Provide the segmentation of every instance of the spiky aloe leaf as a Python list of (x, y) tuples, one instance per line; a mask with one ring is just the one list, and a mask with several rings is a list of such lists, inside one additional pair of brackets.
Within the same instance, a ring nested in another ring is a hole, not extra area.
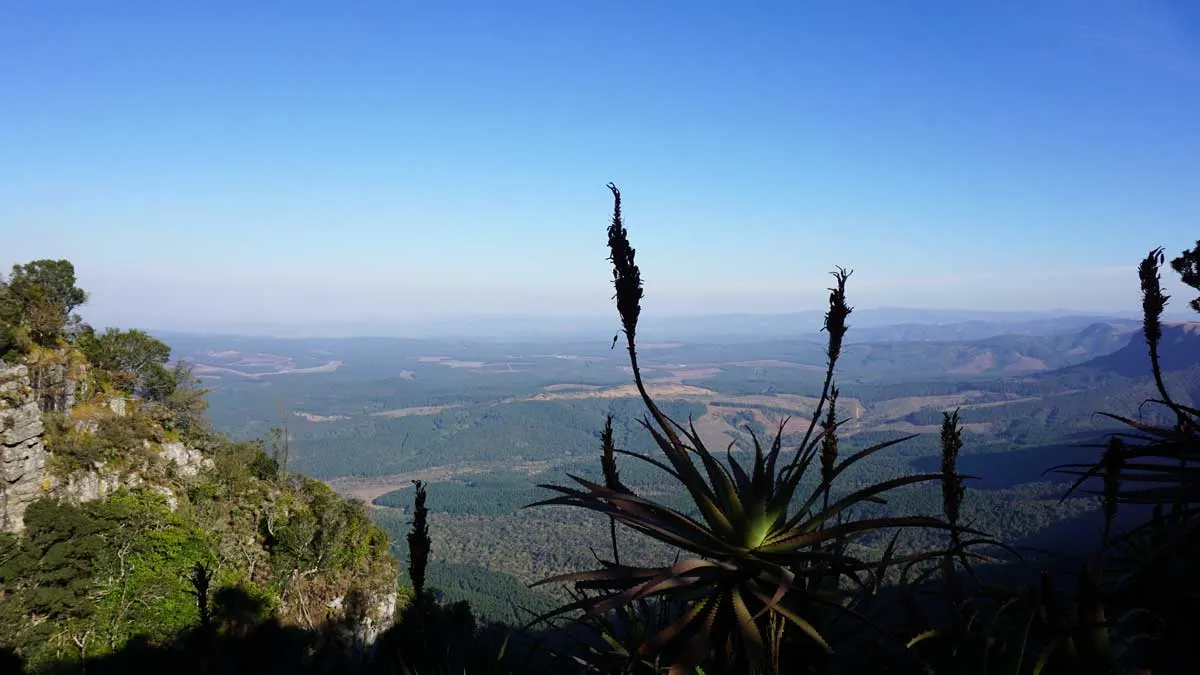
[(836, 517), (848, 509), (867, 502), (882, 503), (878, 498), (879, 495), (897, 488), (918, 483), (940, 480), (940, 474), (920, 474), (894, 478), (865, 487), (841, 498), (833, 504), (817, 513), (810, 515), (807, 511), (817, 500), (819, 494), (815, 491), (799, 512), (788, 521), (781, 532), (771, 538), (772, 542), (795, 531), (806, 532), (813, 530)]
[[(830, 477), (833, 481), (853, 465), (883, 450), (916, 437), (916, 435), (911, 435), (875, 444), (855, 453), (839, 463), (832, 472)], [(806, 513), (816, 505), (822, 496), (821, 490), (814, 490), (805, 502), (800, 506), (794, 519), (785, 527), (793, 527), (800, 519), (802, 514)], [(781, 495), (788, 495), (789, 499), (794, 489), (794, 484), (798, 484), (803, 472), (790, 475), (787, 480), (792, 490), (781, 490)], [(806, 468), (812, 461), (816, 454), (815, 448), (802, 466)]]
[[(700, 555), (730, 552), (733, 548), (711, 530), (689, 517), (674, 510), (639, 496), (616, 492), (595, 484), (590, 484), (590, 493), (554, 485), (543, 484), (538, 487), (562, 492), (563, 496), (551, 498), (531, 504), (525, 508), (550, 505), (573, 506), (584, 508), (614, 517), (620, 523), (671, 544)], [(585, 484), (587, 480), (571, 477)]]
[[(810, 622), (791, 610), (781, 605), (775, 605), (772, 611), (783, 617), (802, 631), (807, 637), (818, 645), (829, 654), (833, 652), (832, 648), (820, 633)], [(757, 592), (754, 594), (761, 600), (765, 602), (768, 600), (765, 595)]]
[(782, 553), (838, 539), (848, 540), (862, 535), (876, 533), (882, 530), (900, 528), (949, 529), (944, 522), (936, 518), (920, 516), (902, 516), (866, 519), (846, 522), (824, 528), (807, 531), (796, 530), (778, 535), (767, 544), (755, 550), (764, 553)]

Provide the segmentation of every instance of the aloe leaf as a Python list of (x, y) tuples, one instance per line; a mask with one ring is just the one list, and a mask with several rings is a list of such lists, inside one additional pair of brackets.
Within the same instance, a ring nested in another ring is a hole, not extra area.
[[(849, 508), (869, 500), (875, 496), (899, 487), (924, 482), (937, 481), (941, 479), (941, 473), (932, 473), (899, 477), (879, 482), (845, 496), (827, 508), (811, 517), (803, 529), (808, 530), (815, 529)], [(803, 509), (793, 517), (785, 526), (785, 530), (792, 530), (797, 527), (806, 514), (807, 509), (811, 508), (819, 496), (815, 490)]]
[(749, 476), (741, 465), (732, 454), (732, 448), (735, 443), (731, 441), (726, 450), (727, 461), (739, 492), (744, 495), (748, 495), (752, 492), (751, 483)]
[(748, 646), (752, 657), (760, 656), (764, 647), (764, 640), (754, 617), (749, 610), (742, 595), (736, 588), (730, 591), (731, 606), (742, 637)]
[(670, 625), (660, 631), (640, 646), (636, 654), (641, 657), (651, 656), (676, 640), (689, 635), (697, 630), (693, 625), (704, 615), (711, 614), (713, 602), (712, 598), (704, 598), (691, 606), (686, 612)]
[(938, 629), (928, 629), (928, 630), (921, 632), (905, 643), (906, 648), (910, 649), (916, 645), (924, 641), (938, 636), (940, 633)]
[(777, 460), (782, 448), (782, 441), (784, 429), (792, 417), (788, 416), (782, 419), (779, 423), (771, 449), (768, 455), (766, 469), (766, 474), (772, 477), (776, 476), (776, 470)]
[[(808, 637), (820, 646), (826, 653), (833, 653), (833, 650), (825, 639), (815, 627), (808, 621), (782, 605), (775, 605), (771, 612), (778, 614), (786, 619), (802, 631)], [(753, 591), (754, 595), (764, 602), (768, 601), (766, 595), (757, 591)]]
[(949, 529), (947, 524), (935, 518), (920, 516), (905, 516), (901, 517), (885, 517), (852, 521), (828, 527), (822, 530), (796, 529), (781, 533), (756, 550), (771, 553), (782, 552), (813, 545), (834, 539), (849, 539), (884, 529), (899, 528), (916, 528)]
[(663, 463), (644, 454), (633, 451), (618, 449), (614, 449), (615, 453), (632, 457), (648, 463), (662, 470), (677, 480), (681, 480), (679, 474), (672, 468)]

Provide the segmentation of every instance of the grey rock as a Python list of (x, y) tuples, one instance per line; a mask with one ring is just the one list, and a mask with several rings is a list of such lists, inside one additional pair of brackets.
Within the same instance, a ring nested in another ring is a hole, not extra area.
[[(105, 498), (122, 488), (132, 489), (147, 483), (148, 465), (118, 472), (100, 465), (72, 474), (64, 480), (56, 479), (46, 469), (48, 455), (43, 440), (42, 413), (51, 410), (59, 411), (63, 405), (73, 405), (76, 386), (67, 376), (66, 366), (51, 365), (38, 368), (34, 374), (26, 366), (0, 367), (0, 531), (19, 533), (24, 530), (24, 513), (30, 503), (47, 496), (76, 504)], [(194, 477), (213, 463), (200, 452), (181, 443), (167, 443), (162, 446), (162, 459), (176, 465), (177, 476)], [(169, 486), (150, 485), (151, 489), (163, 494), (172, 510), (178, 506), (178, 497)], [(108, 401), (108, 408), (118, 415), (126, 414), (126, 399), (114, 398)], [(80, 421), (75, 426), (80, 431), (94, 433), (98, 428), (96, 421)], [(45, 392), (48, 388), (56, 392), (55, 396), (39, 396), (37, 392)]]
[(213, 467), (212, 460), (205, 457), (199, 450), (188, 447), (182, 443), (176, 442), (162, 443), (162, 458), (169, 464), (175, 464), (178, 475), (189, 478), (198, 475), (201, 470)]
[(27, 367), (23, 366), (11, 367), (0, 367), (0, 531), (19, 532), (24, 529), (24, 512), (29, 504), (46, 495), (49, 485), (44, 471), (46, 455), (42, 439), (43, 431), (40, 408), (34, 398)]

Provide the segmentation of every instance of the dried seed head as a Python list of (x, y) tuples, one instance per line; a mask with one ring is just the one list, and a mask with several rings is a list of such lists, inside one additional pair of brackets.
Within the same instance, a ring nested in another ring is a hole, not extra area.
[(414, 514), (411, 531), (407, 536), (409, 545), (410, 575), (419, 602), (421, 598), (425, 580), (425, 576), (431, 545), (431, 540), (428, 529), (426, 499), (426, 484), (422, 481), (414, 480), (415, 493), (414, 506)]
[(620, 491), (626, 491), (620, 481), (618, 469), (615, 457), (615, 447), (613, 439), (612, 414), (606, 416), (605, 425), (601, 433), (601, 464), (606, 486), (610, 489)]
[(944, 411), (941, 433), (942, 459), (942, 478), (943, 508), (947, 521), (952, 527), (956, 527), (959, 520), (961, 507), (965, 494), (965, 488), (961, 477), (957, 471), (957, 456), (963, 445), (957, 409), (952, 413)]
[(825, 316), (823, 329), (829, 334), (827, 351), (831, 364), (837, 361), (847, 329), (846, 320), (854, 309), (846, 304), (846, 282), (851, 275), (853, 271), (838, 267), (837, 272), (830, 273), (836, 278), (836, 284), (834, 288), (830, 288), (829, 309)]
[(836, 407), (839, 391), (836, 387), (832, 387), (830, 395), (826, 418), (821, 424), (822, 430), (822, 446), (820, 458), (822, 479), (828, 489), (838, 457), (838, 445)]
[(608, 230), (608, 242), (610, 250), (609, 260), (613, 265), (613, 280), (617, 305), (625, 333), (630, 341), (634, 339), (640, 311), (640, 301), (643, 296), (643, 288), (639, 270), (635, 262), (635, 251), (629, 243), (623, 223), (621, 211), (621, 196), (619, 190), (612, 182), (607, 185), (613, 194), (614, 204), (612, 220)]
[(1170, 297), (1162, 293), (1159, 269), (1163, 262), (1163, 249), (1160, 247), (1150, 252), (1139, 266), (1139, 275), (1143, 299), (1143, 324), (1145, 339), (1152, 349), (1156, 349), (1161, 337), (1161, 327), (1160, 318)]

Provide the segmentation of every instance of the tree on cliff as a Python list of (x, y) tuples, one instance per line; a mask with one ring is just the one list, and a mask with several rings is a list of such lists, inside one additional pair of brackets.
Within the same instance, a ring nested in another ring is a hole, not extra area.
[(54, 346), (80, 318), (73, 311), (88, 300), (86, 292), (77, 287), (74, 266), (70, 261), (42, 259), (22, 265), (14, 265), (8, 280), (0, 280), (0, 350), (24, 349), (31, 345)]
[[(1198, 240), (1194, 249), (1184, 251), (1170, 263), (1173, 270), (1179, 274), (1182, 282), (1196, 290), (1200, 290), (1200, 240)], [(1190, 301), (1189, 306), (1200, 313), (1200, 296)]]
[(145, 332), (137, 329), (124, 331), (109, 327), (102, 334), (86, 336), (80, 339), (80, 347), (92, 365), (110, 374), (114, 385), (126, 393), (152, 400), (163, 400), (171, 394), (175, 387), (175, 380), (171, 372), (164, 365), (169, 360), (171, 350), (169, 346)]

